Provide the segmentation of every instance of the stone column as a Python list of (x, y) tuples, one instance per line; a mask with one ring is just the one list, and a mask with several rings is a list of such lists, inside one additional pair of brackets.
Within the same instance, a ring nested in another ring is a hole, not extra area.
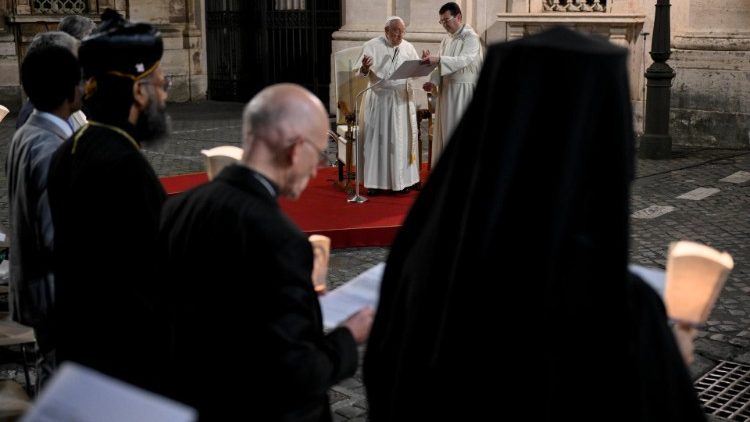
[(750, 0), (685, 0), (681, 11), (686, 17), (680, 31), (674, 34), (671, 63), (677, 72), (672, 91), (671, 114), (671, 131), (676, 143), (734, 148), (750, 148), (750, 57)]

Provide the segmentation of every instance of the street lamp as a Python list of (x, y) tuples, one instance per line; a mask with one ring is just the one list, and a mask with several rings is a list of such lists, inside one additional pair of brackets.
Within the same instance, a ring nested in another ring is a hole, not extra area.
[(669, 0), (657, 0), (656, 6), (652, 39), (651, 55), (653, 62), (646, 71), (647, 87), (645, 131), (640, 140), (639, 157), (653, 159), (665, 159), (671, 157), (672, 141), (669, 131), (670, 89), (675, 72), (666, 62), (670, 56), (670, 7)]

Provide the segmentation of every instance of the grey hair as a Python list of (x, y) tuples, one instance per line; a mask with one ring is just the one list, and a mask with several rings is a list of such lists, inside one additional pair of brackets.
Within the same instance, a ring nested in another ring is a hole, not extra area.
[(96, 26), (94, 22), (88, 17), (77, 15), (67, 15), (59, 22), (57, 30), (68, 33), (75, 38), (81, 40), (92, 32)]
[(76, 54), (80, 42), (77, 39), (65, 32), (59, 31), (51, 31), (49, 32), (44, 32), (36, 34), (29, 46), (27, 53), (37, 49), (53, 46), (65, 48)]
[(385, 28), (388, 29), (389, 29), (392, 22), (395, 21), (400, 21), (404, 26), (406, 25), (402, 18), (401, 18), (398, 16), (390, 16), (386, 18), (385, 24)]

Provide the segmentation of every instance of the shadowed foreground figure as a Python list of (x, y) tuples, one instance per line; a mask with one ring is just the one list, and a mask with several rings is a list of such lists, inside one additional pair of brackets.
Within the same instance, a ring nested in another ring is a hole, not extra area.
[[(473, 100), (392, 247), (384, 277), (379, 305), (363, 365), (372, 421), (433, 420), (495, 420), (511, 412), (524, 412), (529, 420), (563, 420), (692, 421), (704, 418), (668, 324), (662, 302), (648, 286), (628, 274), (629, 188), (634, 174), (632, 117), (626, 69), (626, 51), (609, 43), (560, 28), (490, 48)], [(575, 76), (561, 81), (556, 72)]]

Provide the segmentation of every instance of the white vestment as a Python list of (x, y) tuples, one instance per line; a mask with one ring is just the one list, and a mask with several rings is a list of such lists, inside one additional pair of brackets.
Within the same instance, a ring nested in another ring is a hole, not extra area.
[[(419, 182), (416, 113), (412, 86), (407, 79), (386, 80), (405, 60), (416, 60), (420, 58), (412, 44), (404, 40), (394, 49), (384, 35), (365, 42), (362, 52), (374, 59), (367, 75), (371, 89), (365, 93), (360, 120), (361, 159), (360, 166), (363, 170), (364, 187), (398, 191)], [(362, 57), (359, 58), (357, 68), (361, 65)]]
[(483, 57), (482, 49), (478, 34), (466, 23), (462, 28), (442, 39), (439, 53), (440, 59), (439, 65), (430, 75), (430, 80), (437, 88), (437, 102), (435, 110), (437, 122), (433, 126), (433, 137), (431, 163), (433, 167), (447, 144), (453, 131), (461, 119), (466, 108), (471, 100), (481, 68)]

